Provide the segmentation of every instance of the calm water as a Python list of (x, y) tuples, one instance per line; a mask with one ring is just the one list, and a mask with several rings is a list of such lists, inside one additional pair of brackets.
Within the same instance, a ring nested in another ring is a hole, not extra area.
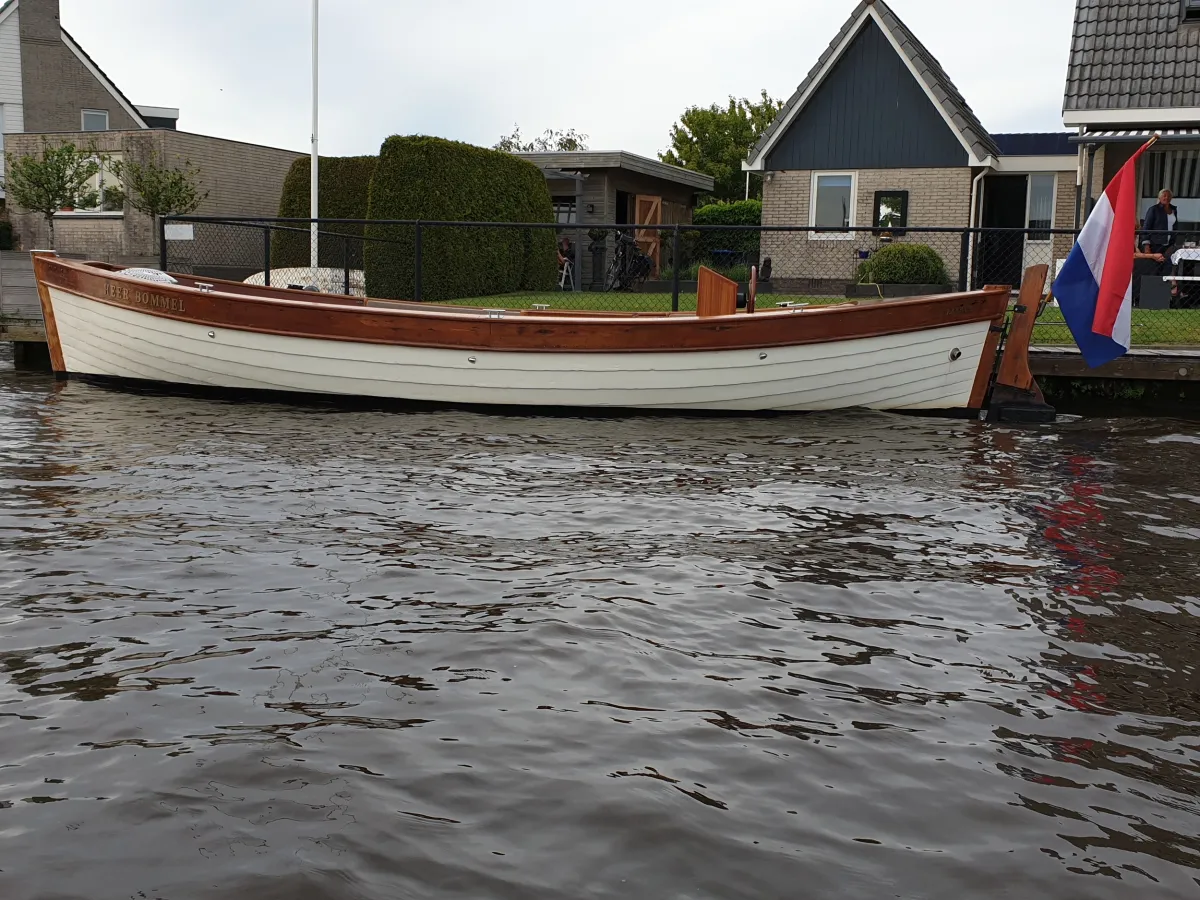
[(314, 899), (319, 898), (1071, 898), (1188, 897), (1200, 894), (1200, 425), (1168, 420), (1079, 420), (1030, 431), (872, 414), (753, 419), (551, 419), (308, 409), (135, 395), (16, 373), (0, 366), (0, 898)]

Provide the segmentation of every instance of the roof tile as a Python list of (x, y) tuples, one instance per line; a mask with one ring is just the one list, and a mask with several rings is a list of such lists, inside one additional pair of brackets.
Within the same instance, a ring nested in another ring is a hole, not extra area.
[(1200, 106), (1200, 27), (1182, 24), (1180, 0), (1078, 0), (1064, 98), (1064, 110), (1127, 108), (1159, 109)]

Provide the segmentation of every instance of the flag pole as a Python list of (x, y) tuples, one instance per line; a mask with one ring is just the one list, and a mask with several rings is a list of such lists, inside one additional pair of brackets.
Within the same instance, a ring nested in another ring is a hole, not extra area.
[(319, 0), (312, 0), (312, 118), (311, 141), (310, 182), (310, 256), (311, 277), (313, 286), (319, 286), (318, 275), (318, 235), (319, 227), (316, 220), (319, 216), (318, 145), (318, 14)]

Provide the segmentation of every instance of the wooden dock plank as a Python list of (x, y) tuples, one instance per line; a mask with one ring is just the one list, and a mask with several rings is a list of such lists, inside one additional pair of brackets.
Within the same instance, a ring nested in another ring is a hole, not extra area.
[(1063, 349), (1033, 348), (1030, 354), (1030, 368), (1036, 377), (1046, 376), (1091, 379), (1115, 379), (1173, 381), (1200, 381), (1200, 350), (1192, 348), (1135, 348), (1128, 354), (1098, 368), (1089, 368), (1079, 352)]
[(18, 251), (2, 251), (0, 255), (0, 318), (8, 320), (14, 319), (42, 322), (42, 312), (29, 253)]

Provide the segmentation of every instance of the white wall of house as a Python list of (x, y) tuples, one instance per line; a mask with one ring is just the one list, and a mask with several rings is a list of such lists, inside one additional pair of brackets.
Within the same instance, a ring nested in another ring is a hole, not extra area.
[(19, 11), (14, 8), (0, 23), (0, 105), (3, 105), (5, 133), (19, 133), (23, 131), (22, 86), (20, 45), (19, 34)]
[[(0, 175), (5, 169), (3, 134), (20, 133), (24, 131), (21, 65), (19, 30), (19, 11), (13, 6), (0, 21)], [(0, 198), (4, 198), (4, 192), (0, 189)]]

